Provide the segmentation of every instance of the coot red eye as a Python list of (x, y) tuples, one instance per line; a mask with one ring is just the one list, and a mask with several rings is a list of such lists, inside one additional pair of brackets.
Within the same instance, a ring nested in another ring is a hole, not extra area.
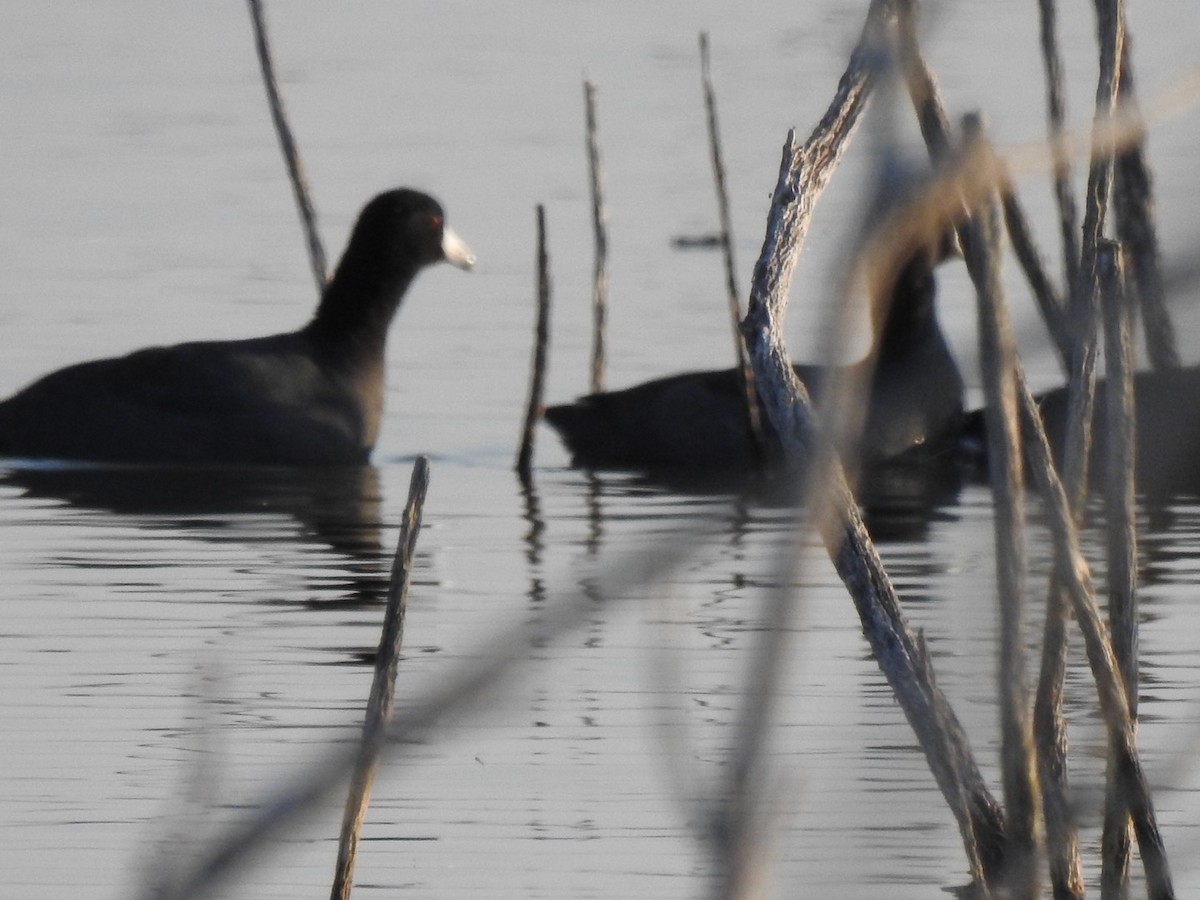
[(430, 218), (430, 224), (434, 230), (440, 230), (443, 226), (443, 216), (434, 214)]

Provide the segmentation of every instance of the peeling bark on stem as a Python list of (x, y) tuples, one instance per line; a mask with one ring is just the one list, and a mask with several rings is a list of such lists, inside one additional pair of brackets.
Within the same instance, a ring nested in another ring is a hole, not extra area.
[(788, 289), (799, 248), (807, 231), (815, 201), (828, 180), (858, 120), (888, 25), (894, 20), (894, 4), (873, 2), (863, 36), (826, 114), (807, 143), (798, 147), (794, 134), (789, 133), (773, 198), (763, 249), (755, 269), (748, 311), (743, 326), (765, 411), (789, 453), (818, 473), (811, 482), (821, 489), (810, 505), (814, 522), (842, 580), (850, 592), (872, 650), (915, 731), (938, 784), (958, 821), (972, 875), (985, 887), (1004, 867), (1004, 816), (988, 791), (971, 753), (966, 735), (935, 683), (924, 645), (905, 622), (897, 595), (870, 540), (840, 464), (817, 430), (808, 394), (792, 371), (782, 336)]

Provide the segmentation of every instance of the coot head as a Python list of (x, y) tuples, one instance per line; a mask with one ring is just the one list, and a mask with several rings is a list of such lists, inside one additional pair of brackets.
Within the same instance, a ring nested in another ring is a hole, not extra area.
[(465, 243), (445, 225), (444, 211), (435, 199), (419, 191), (401, 187), (376, 196), (360, 212), (340, 262), (323, 295), (307, 332), (332, 355), (350, 363), (363, 360), (362, 354), (380, 356), (390, 321), (411, 281), (423, 267), (443, 260), (465, 270), (474, 266), (475, 258)]
[(362, 210), (352, 232), (345, 255), (370, 258), (376, 266), (398, 272), (408, 272), (442, 260), (463, 269), (473, 268), (475, 258), (463, 241), (445, 225), (444, 211), (438, 202), (424, 193), (412, 189), (402, 188), (385, 192), (372, 199)]

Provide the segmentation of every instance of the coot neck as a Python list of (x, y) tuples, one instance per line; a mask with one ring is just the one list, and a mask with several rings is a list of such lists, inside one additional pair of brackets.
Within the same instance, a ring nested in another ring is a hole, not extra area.
[(350, 365), (369, 363), (382, 359), (388, 330), (405, 292), (416, 274), (417, 266), (400, 270), (381, 271), (378, 266), (364, 265), (348, 251), (325, 290), (313, 318), (305, 330), (319, 350), (342, 363)]
[(882, 292), (876, 299), (872, 313), (874, 337), (874, 351), (877, 361), (908, 352), (915, 346), (922, 344), (932, 336), (940, 337), (934, 306), (935, 280), (929, 260), (922, 253), (913, 258), (900, 271), (890, 292)]

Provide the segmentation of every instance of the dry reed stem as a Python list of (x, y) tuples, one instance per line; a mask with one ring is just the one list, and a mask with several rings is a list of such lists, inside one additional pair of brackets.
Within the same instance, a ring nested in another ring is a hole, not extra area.
[[(1100, 68), (1093, 127), (1093, 146), (1085, 202), (1081, 254), (1074, 281), (1070, 283), (1069, 330), (1073, 338), (1068, 350), (1068, 411), (1062, 463), (1062, 476), (1075, 527), (1081, 522), (1087, 487), (1096, 376), (1097, 336), (1097, 297), (1096, 252), (1109, 197), (1112, 154), (1097, 137), (1109, 124), (1116, 102), (1116, 61), (1120, 43), (1119, 34), (1102, 31)], [(1050, 583), (1043, 634), (1042, 663), (1035, 703), (1035, 721), (1038, 726), (1038, 748), (1045, 800), (1043, 809), (1047, 824), (1051, 878), (1055, 890), (1063, 897), (1082, 897), (1082, 877), (1077, 830), (1067, 802), (1067, 739), (1062, 709), (1067, 655), (1068, 590), (1060, 574), (1067, 560), (1058, 558)], [(1068, 157), (1059, 148), (1059, 142), (1052, 140), (1056, 171)]]
[[(1113, 152), (1094, 144), (1089, 167), (1077, 279), (1071, 286), (1070, 318), (1076, 338), (1068, 378), (1068, 406), (1062, 463), (1062, 477), (1075, 529), (1082, 523), (1088, 487), (1088, 476), (1095, 397), (1099, 290), (1099, 244), (1111, 193)], [(1111, 4), (1106, 0), (1097, 0), (1099, 56), (1099, 71), (1093, 121), (1093, 133), (1107, 126), (1116, 108), (1118, 65), (1123, 40), (1117, 16), (1111, 15)], [(1068, 559), (1056, 548), (1055, 578), (1052, 578), (1047, 615), (1066, 618), (1069, 600), (1060, 573), (1068, 564)], [(1057, 667), (1045, 676), (1060, 679), (1054, 690), (1061, 704), (1063, 669)], [(1102, 851), (1101, 858), (1102, 873), (1109, 873), (1115, 861)], [(1066, 654), (1065, 627), (1061, 630), (1062, 654)], [(1048, 628), (1046, 633), (1058, 636), (1059, 632)]]
[[(1029, 713), (1023, 622), (1025, 599), (1024, 486), (1014, 379), (1016, 352), (1010, 317), (1000, 278), (1000, 215), (995, 195), (978, 206), (963, 228), (963, 256), (977, 293), (981, 370), (984, 393), (989, 466), (994, 505), (997, 587), (1000, 617), (1000, 643), (998, 683), (1001, 735), (1001, 773), (1004, 787), (1008, 860), (1002, 879), (1006, 896), (1032, 899), (1038, 895), (1038, 809), (1040, 802)], [(979, 116), (969, 116), (964, 122), (964, 148), (967, 153), (987, 154), (989, 150)]]
[[(748, 311), (743, 325), (765, 410), (789, 453), (809, 465), (813, 486), (821, 488), (810, 504), (813, 519), (837, 571), (850, 592), (877, 661), (917, 735), (935, 777), (958, 822), (972, 875), (985, 887), (1004, 866), (1003, 817), (974, 763), (964, 731), (934, 681), (924, 645), (905, 622), (898, 598), (872, 544), (837, 457), (817, 427), (807, 392), (790, 366), (782, 334), (788, 290), (798, 251), (810, 224), (813, 205), (828, 180), (856, 125), (883, 47), (885, 32), (894, 19), (894, 5), (878, 0), (872, 4), (864, 32), (825, 116), (802, 147), (789, 132), (772, 203), (763, 248), (755, 270)], [(760, 710), (751, 712), (750, 723), (764, 719), (769, 705), (764, 697)]]
[(395, 682), (402, 647), (407, 599), (417, 538), (419, 534), (424, 501), (428, 490), (430, 472), (428, 458), (420, 455), (415, 461), (392, 569), (382, 630), (358, 755), (352, 772), (350, 790), (344, 812), (331, 900), (350, 900), (358, 840), (369, 803), (373, 781), (387, 737), (386, 730), (394, 709)]
[(586, 143), (589, 166), (592, 218), (594, 238), (594, 260), (592, 304), (593, 312), (593, 345), (591, 361), (591, 392), (603, 392), (605, 383), (608, 270), (608, 242), (606, 229), (607, 213), (606, 213), (595, 101), (596, 87), (590, 80), (584, 80), (586, 128)]
[(1069, 793), (1068, 740), (1063, 709), (1063, 697), (1068, 650), (1066, 636), (1069, 623), (1069, 601), (1056, 576), (1052, 574), (1042, 632), (1042, 646), (1038, 679), (1035, 691), (1033, 714), (1034, 737), (1046, 835), (1045, 844), (1051, 886), (1056, 900), (1083, 900), (1085, 889), (1079, 834)]
[[(1033, 724), (1039, 788), (1047, 831), (1048, 855), (1052, 880), (1062, 896), (1078, 896), (1082, 889), (1082, 871), (1077, 836), (1071, 820), (1066, 783), (1066, 735), (1061, 713), (1061, 678), (1057, 673), (1065, 670), (1065, 606), (1054, 607), (1052, 599), (1044, 632), (1042, 674), (1038, 687)], [(929, 153), (935, 164), (945, 164), (951, 153), (949, 123), (932, 72), (925, 63), (918, 46), (914, 3), (901, 3), (898, 29), (900, 61)], [(945, 192), (944, 204), (966, 222), (962, 212), (974, 205), (973, 196), (1011, 182), (1006, 169), (991, 151), (984, 154), (968, 152), (958, 165), (972, 170), (972, 177), (960, 180), (957, 189)], [(1067, 340), (1059, 304), (1049, 302), (1049, 294), (1040, 302), (1043, 314), (1063, 358), (1068, 357)], [(959, 227), (959, 236), (965, 260), (978, 260), (977, 237), (972, 228)], [(1005, 204), (1010, 236), (1028, 232), (1016, 224), (1024, 219), (1015, 215), (1015, 205), (1010, 198)], [(1023, 810), (1022, 834), (1029, 834), (1028, 810)], [(1049, 285), (1043, 273), (1030, 281)], [(1014, 774), (1022, 770), (1019, 764), (1004, 769)], [(1024, 264), (1029, 255), (1018, 250), (1018, 256)], [(954, 187), (948, 175), (942, 181), (948, 187)], [(1006, 199), (1014, 196), (1010, 190), (1004, 190)], [(995, 428), (989, 421), (989, 433)], [(1014, 763), (1020, 754), (1013, 754)]]
[[(1098, 142), (1094, 142), (1085, 197), (1079, 277), (1071, 287), (1070, 321), (1076, 338), (1068, 387), (1068, 413), (1063, 465), (1063, 481), (1073, 510), (1077, 516), (1086, 498), (1096, 376), (1099, 281), (1097, 269), (1097, 253), (1111, 194), (1113, 153)], [(1100, 61), (1094, 117), (1094, 130), (1106, 127), (1116, 108), (1118, 63), (1123, 39), (1111, 0), (1096, 0), (1099, 14)]]
[[(1180, 364), (1174, 328), (1165, 305), (1166, 294), (1155, 225), (1153, 194), (1150, 175), (1144, 154), (1145, 134), (1140, 129), (1137, 138), (1117, 154), (1115, 164), (1114, 207), (1117, 234), (1130, 261), (1141, 309), (1147, 354), (1155, 370), (1179, 368)], [(1140, 118), (1134, 85), (1129, 37), (1126, 31), (1119, 64), (1119, 97), (1127, 115), (1135, 119)]]
[(531, 370), (529, 395), (516, 464), (516, 470), (524, 482), (531, 478), (534, 441), (537, 420), (541, 416), (548, 351), (551, 290), (548, 262), (545, 215), (545, 210), (542, 204), (536, 206), (536, 256), (537, 308), (534, 349)]
[(328, 275), (326, 258), (317, 227), (315, 209), (312, 203), (302, 160), (287, 120), (272, 61), (261, 0), (248, 0), (255, 36), (256, 47), (273, 122), (285, 161), (297, 206), (305, 233), (310, 263), (319, 294), (324, 293)]
[(720, 226), (720, 238), (726, 281), (726, 287), (735, 347), (735, 363), (746, 402), (752, 443), (759, 461), (763, 461), (766, 449), (761, 419), (761, 412), (754, 381), (754, 376), (740, 328), (742, 313), (740, 296), (738, 291), (727, 183), (718, 123), (715, 92), (711, 77), (708, 34), (702, 31), (699, 37), (702, 83), (706, 112), (706, 119)]
[(1100, 616), (1094, 595), (1089, 568), (1082, 554), (1074, 517), (1063, 485), (1054, 467), (1048, 439), (1022, 371), (1018, 367), (1018, 382), (1026, 453), (1031, 473), (1047, 505), (1058, 575), (1067, 593), (1083, 634), (1086, 653), (1096, 686), (1121, 791), (1129, 805), (1152, 900), (1165, 900), (1174, 896), (1166, 855), (1154, 813), (1151, 793), (1137, 753), (1135, 731), (1123, 683), (1107, 630)]
[[(1149, 795), (1142, 778), (1135, 747), (1130, 741), (1117, 743), (1123, 788), (1134, 797), (1135, 817), (1138, 823), (1139, 844), (1145, 843), (1144, 859), (1149, 856), (1148, 870), (1154, 873), (1150, 879), (1155, 886), (1156, 896), (1170, 896), (1169, 876), (1149, 801)], [(1129, 123), (1114, 123), (1110, 121), (1098, 122), (1093, 130), (1092, 146), (1096, 155), (1101, 156), (1119, 142), (1131, 139)], [(1007, 177), (1003, 167), (993, 163), (982, 167), (967, 188), (976, 193), (985, 185), (1000, 183)], [(1088, 639), (1089, 659), (1102, 660), (1104, 652), (1097, 647), (1108, 645), (1097, 640), (1094, 631)], [(942, 206), (952, 211), (971, 198), (943, 197)], [(1100, 673), (1096, 676), (1106, 705), (1110, 705), (1105, 692), (1102, 662), (1093, 662), (1093, 668)], [(938, 145), (948, 145), (948, 137), (927, 134), (927, 139), (936, 154)], [(1045, 743), (1065, 745), (1065, 736), (1060, 734), (1044, 736)], [(1077, 607), (1082, 603), (1077, 589), (1070, 593), (1071, 603)], [(1066, 810), (1065, 785), (1061, 785), (1059, 799)], [(1099, 197), (1102, 193), (1094, 186), (1101, 181), (1094, 179), (1092, 197)], [(922, 109), (922, 98), (918, 98), (918, 109)], [(926, 123), (930, 119), (925, 116), (921, 120)], [(1049, 790), (1051, 786), (1044, 784), (1044, 789)], [(1121, 716), (1113, 714), (1118, 722)], [(1134, 783), (1132, 791), (1127, 786)], [(1100, 209), (1096, 203), (1092, 208)]]
[(1074, 285), (1078, 277), (1079, 253), (1077, 233), (1077, 213), (1071, 186), (1070, 156), (1061, 138), (1065, 133), (1065, 95), (1061, 62), (1058, 51), (1056, 33), (1056, 10), (1054, 0), (1039, 0), (1040, 43), (1045, 74), (1048, 129), (1053, 155), (1052, 167), (1055, 197), (1059, 212), (1059, 222), (1064, 268), (1064, 284)]
[[(1107, 441), (1104, 474), (1105, 527), (1108, 565), (1106, 578), (1109, 609), (1109, 624), (1116, 662), (1123, 677), (1130, 714), (1136, 728), (1137, 714), (1137, 551), (1135, 505), (1133, 357), (1130, 308), (1125, 287), (1125, 276), (1120, 245), (1106, 241), (1100, 247), (1101, 300), (1104, 320), (1106, 373), (1105, 404)], [(1109, 769), (1102, 842), (1104, 865), (1101, 898), (1123, 896), (1128, 879), (1130, 848), (1129, 814), (1114, 772)]]

